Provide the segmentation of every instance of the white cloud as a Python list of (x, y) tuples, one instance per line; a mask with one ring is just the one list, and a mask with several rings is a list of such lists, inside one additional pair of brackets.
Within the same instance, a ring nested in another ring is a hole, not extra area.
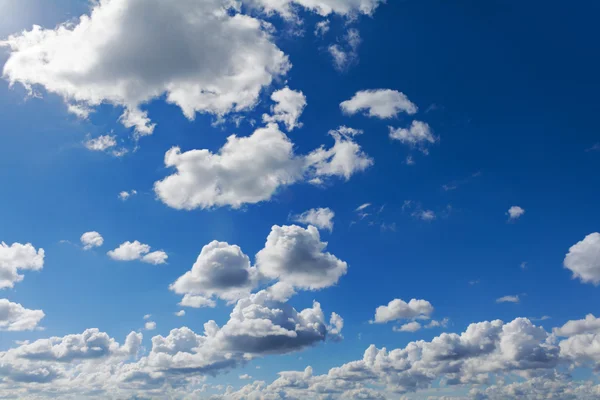
[(513, 303), (519, 303), (520, 301), (520, 299), (518, 295), (509, 295), (501, 297), (497, 299), (496, 298), (496, 303), (504, 303), (508, 302)]
[(315, 25), (314, 35), (318, 37), (321, 37), (325, 35), (330, 29), (330, 21), (328, 19), (317, 22)]
[(409, 100), (405, 94), (396, 90), (386, 89), (368, 90), (358, 91), (352, 98), (341, 103), (340, 108), (345, 114), (352, 115), (363, 110), (367, 116), (385, 119), (396, 117), (400, 112), (404, 112), (410, 115), (415, 114), (418, 110), (417, 106)]
[(430, 210), (417, 210), (411, 214), (414, 218), (420, 219), (424, 221), (432, 221), (436, 219), (436, 215), (434, 211)]
[(394, 140), (397, 140), (404, 144), (420, 149), (424, 154), (428, 154), (427, 146), (436, 143), (437, 139), (433, 134), (429, 125), (425, 122), (414, 120), (409, 128), (397, 128), (389, 127), (389, 137)]
[(253, 377), (248, 374), (241, 374), (243, 375), (239, 375), (239, 379), (244, 380), (248, 380), (253, 379), (251, 378)]
[(105, 151), (116, 146), (117, 145), (116, 136), (107, 135), (103, 135), (96, 138), (88, 139), (84, 144), (87, 149), (93, 151)]
[(319, 208), (315, 209), (311, 209), (301, 214), (293, 216), (292, 219), (295, 222), (301, 223), (307, 225), (313, 225), (322, 230), (326, 229), (327, 230), (332, 231), (334, 226), (333, 220), (335, 213), (331, 209), (327, 208)]
[(347, 271), (347, 263), (324, 251), (328, 243), (320, 241), (319, 231), (314, 226), (310, 226), (306, 229), (294, 225), (290, 226), (280, 226), (274, 225), (268, 237), (264, 248), (256, 254), (256, 265), (261, 274), (268, 278), (275, 279), (298, 288), (316, 290), (335, 285), (338, 281)]
[(145, 314), (143, 317), (144, 320), (147, 320), (151, 318), (151, 314)]
[(597, 334), (600, 333), (600, 318), (596, 318), (593, 314), (589, 314), (582, 320), (572, 320), (567, 322), (561, 327), (553, 329), (553, 333), (558, 336), (562, 336), (567, 337), (573, 336), (581, 334), (593, 333)]
[(256, 129), (252, 135), (245, 137), (229, 136), (226, 143), (216, 154), (206, 150), (193, 150), (182, 153), (179, 148), (172, 148), (165, 155), (165, 166), (176, 168), (177, 172), (154, 184), (156, 195), (168, 206), (179, 209), (207, 208), (225, 206), (238, 208), (245, 204), (252, 204), (269, 200), (279, 188), (305, 179), (309, 180), (331, 176), (338, 176), (347, 179), (352, 175), (369, 167), (373, 162), (352, 139), (337, 132), (332, 133), (336, 144), (330, 149), (320, 148), (305, 156), (296, 156), (293, 151), (294, 145), (276, 124), (271, 123), (265, 127)]
[(243, 0), (243, 2), (253, 7), (261, 9), (266, 13), (271, 13), (275, 12), (287, 19), (296, 19), (296, 14), (294, 7), (299, 6), (323, 16), (327, 16), (334, 13), (343, 16), (353, 17), (358, 14), (372, 15), (380, 3), (385, 3), (385, 0)]
[(362, 40), (361, 39), (359, 31), (353, 28), (350, 28), (343, 37), (340, 43), (330, 45), (328, 49), (333, 61), (334, 67), (340, 71), (345, 71), (353, 64), (357, 62), (358, 58), (358, 48)]
[(72, 104), (68, 104), (67, 109), (69, 113), (73, 114), (79, 118), (82, 119), (87, 119), (89, 116), (93, 111), (92, 109), (84, 105)]
[(355, 211), (358, 212), (362, 211), (371, 206), (371, 203), (365, 203), (361, 205), (356, 208)]
[(123, 191), (119, 193), (118, 197), (123, 201), (125, 201), (131, 197), (138, 194), (136, 190), (132, 190), (130, 191)]
[[(220, 0), (186, 0), (166, 3), (161, 0), (113, 0), (94, 2), (90, 13), (73, 22), (67, 22), (54, 29), (46, 29), (36, 26), (31, 30), (11, 36), (0, 44), (10, 49), (10, 55), (4, 67), (4, 75), (11, 84), (20, 83), (30, 89), (33, 85), (41, 85), (48, 91), (60, 95), (70, 104), (76, 102), (79, 108), (90, 108), (105, 103), (126, 107), (121, 120), (126, 126), (135, 127), (137, 136), (151, 133), (154, 126), (139, 107), (145, 103), (165, 95), (166, 101), (178, 105), (189, 119), (193, 119), (196, 112), (204, 112), (222, 116), (232, 111), (246, 110), (254, 106), (262, 89), (270, 84), (275, 77), (284, 75), (290, 67), (287, 57), (273, 42), (260, 20), (238, 13), (234, 3)], [(157, 23), (166, 29), (156, 30)]]
[[(170, 285), (170, 289), (179, 294), (196, 296), (192, 299), (201, 302), (196, 304), (207, 305), (214, 304), (207, 300), (216, 297), (229, 301), (234, 301), (248, 296), (253, 288), (257, 285), (260, 278), (258, 271), (255, 267), (251, 267), (249, 257), (243, 253), (239, 246), (229, 244), (225, 242), (213, 241), (202, 248), (201, 252), (191, 270), (187, 272)], [(189, 305), (191, 300), (188, 296), (185, 304), (183, 300), (181, 305)], [(206, 300), (205, 302), (199, 301), (198, 296)]]
[(216, 302), (214, 300), (201, 296), (197, 295), (185, 294), (181, 301), (178, 305), (185, 307), (198, 308), (206, 307), (213, 308), (216, 306)]
[(121, 261), (130, 261), (139, 260), (146, 263), (157, 265), (166, 263), (168, 256), (164, 251), (158, 251), (150, 252), (150, 246), (146, 244), (143, 244), (136, 240), (133, 243), (128, 241), (123, 243), (117, 248), (108, 252), (108, 256), (114, 260)]
[(271, 94), (271, 99), (277, 104), (271, 107), (271, 115), (265, 114), (263, 116), (263, 121), (267, 123), (272, 122), (279, 122), (283, 123), (288, 131), (292, 131), (293, 129), (302, 127), (302, 123), (298, 121), (306, 105), (306, 98), (301, 91), (295, 91), (286, 87)]
[(185, 310), (180, 310), (174, 314), (177, 315), (175, 316), (181, 317), (185, 316), (186, 313)]
[(396, 320), (405, 319), (413, 319), (418, 318), (429, 319), (434, 309), (429, 301), (423, 300), (412, 299), (407, 303), (400, 299), (394, 299), (386, 306), (384, 305), (377, 307), (375, 314), (374, 323), (385, 323)]
[(0, 299), (0, 331), (19, 331), (32, 330), (36, 328), (45, 315), (42, 310), (32, 310), (24, 308), (21, 304), (13, 303), (6, 299)]
[(26, 244), (14, 243), (10, 246), (3, 242), (0, 242), (0, 289), (9, 288), (13, 288), (15, 283), (22, 281), (24, 276), (19, 274), (19, 270), (32, 270), (36, 271), (42, 269), (44, 265), (44, 259), (45, 253), (43, 249), (36, 250), (30, 243)]
[(156, 328), (156, 322), (152, 321), (147, 321), (144, 326), (144, 329), (149, 331), (151, 330), (155, 330)]
[(449, 320), (448, 318), (445, 318), (440, 321), (435, 320), (431, 320), (425, 327), (427, 329), (442, 327), (447, 327)]
[(419, 322), (413, 321), (403, 325), (398, 328), (394, 326), (393, 330), (397, 332), (414, 332), (419, 331), (422, 327), (422, 326)]
[(95, 231), (90, 231), (92, 232), (87, 232), (82, 235), (80, 239), (84, 250), (89, 250), (93, 248), (102, 246), (104, 242), (103, 237), (99, 233)]
[(516, 220), (522, 216), (525, 212), (526, 211), (522, 208), (518, 206), (511, 206), (507, 212), (509, 216), (509, 220)]
[(563, 263), (565, 268), (569, 269), (573, 274), (573, 278), (578, 278), (585, 283), (592, 283), (596, 285), (600, 284), (600, 233), (596, 232), (588, 235), (581, 241), (570, 247), (569, 251), (566, 256)]

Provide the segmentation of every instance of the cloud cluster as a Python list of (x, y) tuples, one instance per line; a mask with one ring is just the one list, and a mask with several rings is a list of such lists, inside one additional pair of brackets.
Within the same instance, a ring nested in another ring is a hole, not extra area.
[(292, 216), (292, 221), (300, 223), (307, 225), (312, 225), (322, 230), (329, 230), (331, 233), (333, 230), (333, 220), (335, 213), (329, 208), (319, 208), (308, 210), (301, 214)]
[(263, 127), (256, 129), (252, 135), (245, 137), (229, 136), (225, 145), (216, 153), (205, 149), (182, 152), (180, 148), (174, 147), (165, 154), (165, 165), (176, 169), (175, 173), (155, 183), (154, 188), (159, 199), (169, 206), (178, 209), (190, 209), (228, 206), (238, 208), (245, 204), (252, 204), (269, 200), (282, 187), (304, 180), (319, 183), (328, 177), (342, 177), (347, 180), (355, 173), (362, 171), (374, 163), (349, 136), (334, 131), (330, 132), (336, 143), (331, 149), (319, 148), (304, 156), (294, 155), (294, 145), (275, 123), (270, 123)]
[(411, 147), (418, 149), (425, 154), (428, 154), (428, 146), (435, 143), (439, 139), (434, 136), (429, 125), (425, 122), (414, 120), (409, 128), (397, 128), (389, 127), (389, 136), (392, 140), (396, 140)]
[(288, 19), (296, 18), (296, 14), (295, 7), (301, 7), (322, 16), (327, 16), (331, 14), (335, 14), (351, 17), (358, 14), (372, 15), (373, 13), (380, 4), (386, 2), (383, 0), (243, 0), (244, 3), (252, 7), (259, 9), (268, 14), (275, 12)]
[(24, 244), (14, 243), (9, 246), (5, 243), (1, 241), (0, 246), (0, 289), (9, 288), (13, 288), (15, 283), (22, 281), (24, 276), (18, 273), (22, 270), (30, 270), (37, 271), (42, 269), (44, 265), (44, 259), (45, 253), (43, 249), (36, 250), (31, 243)]
[(0, 299), (0, 331), (17, 331), (32, 330), (36, 328), (38, 324), (45, 315), (42, 310), (32, 310), (24, 308), (21, 304), (11, 302), (6, 299)]
[(597, 286), (600, 282), (600, 233), (596, 232), (588, 235), (582, 240), (571, 247), (564, 260), (564, 267), (573, 272), (573, 278), (578, 278), (585, 283), (591, 283)]
[(168, 256), (163, 250), (150, 252), (151, 247), (136, 240), (132, 242), (128, 241), (123, 243), (117, 248), (108, 252), (108, 256), (114, 260), (119, 261), (132, 261), (136, 260), (155, 265), (166, 263)]
[[(140, 106), (158, 97), (165, 96), (166, 101), (179, 106), (187, 118), (192, 119), (198, 111), (221, 116), (233, 111), (246, 110), (254, 106), (262, 89), (270, 84), (274, 78), (286, 74), (290, 67), (287, 57), (273, 42), (262, 21), (240, 13), (235, 2), (224, 0), (185, 0), (169, 3), (159, 0), (112, 0), (95, 2), (89, 14), (50, 30), (35, 25), (32, 30), (17, 34), (0, 43), (11, 52), (2, 72), (11, 84), (20, 83), (29, 89), (37, 85), (64, 98), (75, 114), (86, 118), (92, 108), (102, 103), (108, 103), (126, 108), (120, 120), (127, 127), (134, 127), (137, 136), (151, 134), (155, 125), (151, 123), (146, 112), (140, 110)], [(361, 10), (375, 9), (377, 2), (369, 1), (370, 7), (362, 5)], [(327, 8), (317, 7), (324, 12)]]

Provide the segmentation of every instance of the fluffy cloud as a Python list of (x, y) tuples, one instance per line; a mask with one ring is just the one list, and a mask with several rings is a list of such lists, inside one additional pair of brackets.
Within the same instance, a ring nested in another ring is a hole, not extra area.
[(600, 333), (600, 318), (596, 318), (593, 314), (589, 314), (582, 320), (572, 320), (567, 322), (561, 327), (553, 329), (553, 333), (558, 336), (564, 336), (568, 337), (586, 333)]
[(45, 253), (43, 249), (36, 250), (30, 243), (26, 244), (14, 243), (10, 246), (3, 242), (0, 242), (0, 289), (14, 287), (14, 284), (23, 280), (24, 276), (19, 274), (19, 270), (32, 270), (36, 271), (42, 269), (44, 264), (44, 259)]
[(147, 321), (144, 325), (144, 329), (148, 331), (157, 329), (156, 328), (156, 322), (152, 321)]
[(520, 299), (518, 295), (509, 295), (501, 297), (497, 299), (496, 298), (496, 303), (507, 303), (505, 302), (514, 303), (519, 303), (520, 301)]
[(518, 206), (511, 206), (507, 212), (507, 215), (509, 215), (509, 220), (513, 221), (518, 219), (525, 213), (524, 209)]
[(412, 147), (418, 148), (423, 154), (428, 154), (428, 146), (435, 143), (438, 139), (434, 136), (430, 127), (427, 123), (414, 120), (409, 128), (397, 128), (389, 127), (389, 137), (393, 140), (397, 140)]
[(294, 155), (294, 146), (290, 139), (272, 122), (265, 127), (259, 128), (252, 135), (245, 137), (229, 136), (226, 143), (216, 154), (206, 150), (192, 150), (182, 153), (179, 148), (172, 148), (165, 155), (165, 166), (175, 168), (177, 172), (154, 184), (156, 195), (168, 206), (179, 209), (207, 208), (225, 206), (238, 208), (245, 204), (252, 204), (269, 200), (279, 188), (306, 179), (314, 181), (331, 176), (340, 176), (348, 179), (352, 174), (364, 170), (373, 163), (352, 139), (335, 131), (331, 134), (336, 142), (331, 149), (320, 148), (305, 156)]
[(413, 321), (403, 325), (398, 328), (394, 326), (393, 330), (399, 332), (415, 332), (421, 329), (423, 327), (422, 326), (419, 322)]
[(293, 129), (302, 127), (302, 123), (298, 122), (301, 115), (306, 105), (306, 98), (301, 91), (295, 91), (286, 87), (271, 94), (271, 99), (277, 104), (271, 107), (271, 115), (265, 114), (263, 116), (263, 121), (268, 123), (271, 122), (279, 122), (283, 123), (288, 131), (292, 131)]
[(80, 239), (84, 250), (89, 250), (93, 248), (102, 246), (104, 242), (103, 238), (98, 232), (92, 231), (91, 232), (87, 232), (82, 235)]
[[(204, 305), (213, 304), (207, 300), (203, 302), (196, 298), (201, 297), (205, 299), (216, 297), (229, 301), (233, 301), (249, 295), (251, 290), (258, 284), (259, 274), (255, 267), (251, 267), (249, 257), (243, 253), (240, 247), (223, 242), (214, 241), (203, 247), (191, 270), (187, 272), (170, 285), (170, 289), (179, 294), (190, 295)], [(182, 301), (182, 305), (190, 305), (189, 296), (186, 302)]]
[[(10, 54), (2, 72), (11, 84), (20, 83), (29, 88), (34, 85), (41, 85), (49, 92), (56, 93), (80, 110), (107, 103), (125, 107), (126, 111), (121, 118), (123, 125), (136, 128), (136, 135), (147, 135), (154, 129), (145, 112), (138, 109), (141, 105), (164, 95), (167, 102), (175, 104), (181, 108), (186, 117), (193, 119), (196, 112), (206, 112), (221, 116), (230, 112), (249, 109), (255, 104), (262, 89), (270, 84), (274, 77), (284, 75), (290, 67), (287, 57), (272, 41), (260, 20), (238, 13), (234, 2), (223, 0), (185, 0), (169, 3), (159, 0), (105, 0), (94, 3), (89, 15), (83, 15), (77, 21), (65, 23), (54, 29), (45, 29), (35, 25), (32, 30), (11, 36), (0, 44), (9, 48)], [(368, 1), (372, 10), (378, 2)], [(157, 30), (157, 24), (165, 28)]]
[(428, 320), (434, 309), (430, 302), (423, 300), (412, 299), (407, 303), (400, 299), (395, 299), (390, 301), (387, 306), (383, 305), (376, 308), (374, 323), (385, 323), (396, 320), (404, 319), (424, 318)]
[(296, 222), (308, 225), (312, 225), (322, 230), (325, 229), (329, 230), (331, 232), (333, 229), (333, 220), (335, 213), (331, 209), (327, 208), (319, 208), (317, 209), (311, 209), (301, 214), (293, 216), (292, 220)]
[(38, 324), (45, 315), (42, 310), (32, 310), (24, 308), (21, 304), (13, 303), (6, 299), (0, 299), (0, 331), (17, 331), (32, 330), (36, 328)]
[(573, 272), (573, 278), (578, 278), (585, 283), (592, 283), (596, 285), (600, 284), (600, 233), (596, 232), (588, 235), (581, 241), (571, 247), (564, 260), (564, 267)]
[(176, 316), (181, 317), (185, 316), (185, 310), (181, 310), (175, 313)]
[(352, 115), (363, 110), (368, 116), (385, 119), (395, 117), (401, 112), (404, 112), (411, 115), (416, 113), (418, 110), (417, 106), (409, 100), (407, 96), (401, 92), (389, 89), (377, 89), (373, 90), (367, 90), (359, 91), (349, 100), (344, 101), (340, 105), (341, 110), (346, 114)]
[(267, 13), (271, 13), (275, 12), (286, 18), (295, 18), (296, 14), (294, 7), (299, 6), (323, 16), (327, 16), (333, 13), (344, 16), (352, 16), (359, 14), (372, 15), (380, 3), (384, 3), (384, 0), (243, 0), (243, 2), (251, 6), (262, 10)]
[(117, 144), (116, 137), (109, 135), (103, 135), (92, 139), (88, 139), (84, 144), (87, 149), (93, 151), (105, 151), (116, 146)]
[(143, 244), (136, 240), (133, 243), (128, 241), (123, 243), (117, 248), (108, 252), (108, 256), (114, 260), (121, 261), (130, 261), (139, 260), (146, 263), (157, 265), (166, 263), (168, 256), (164, 251), (158, 251), (150, 252), (150, 246), (146, 244)]
[(185, 307), (197, 308), (208, 307), (213, 308), (216, 306), (216, 302), (209, 298), (202, 296), (197, 295), (185, 294), (184, 296), (178, 305)]
[(256, 254), (256, 265), (261, 274), (268, 278), (277, 279), (281, 282), (298, 288), (316, 290), (334, 285), (347, 271), (347, 263), (324, 251), (328, 243), (321, 242), (318, 229), (313, 226), (304, 229), (298, 226), (273, 226), (263, 249)]

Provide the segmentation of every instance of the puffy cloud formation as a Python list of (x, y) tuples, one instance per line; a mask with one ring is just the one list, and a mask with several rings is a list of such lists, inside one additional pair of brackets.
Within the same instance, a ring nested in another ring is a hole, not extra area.
[(600, 283), (600, 233), (596, 232), (588, 235), (581, 241), (570, 247), (569, 251), (565, 257), (563, 266), (573, 272), (573, 278), (579, 278), (582, 282), (597, 285)]
[(45, 315), (42, 310), (32, 310), (24, 308), (21, 304), (13, 303), (6, 299), (0, 299), (0, 331), (17, 331), (32, 330), (36, 328), (41, 320)]
[(386, 323), (392, 321), (403, 319), (413, 319), (417, 318), (428, 319), (433, 312), (434, 308), (429, 301), (423, 300), (411, 299), (408, 303), (400, 299), (395, 299), (390, 301), (387, 306), (384, 305), (377, 307), (375, 314), (374, 323)]
[(600, 333), (600, 318), (596, 318), (593, 314), (589, 314), (582, 320), (571, 320), (566, 323), (561, 327), (553, 329), (553, 333), (558, 336), (564, 336), (568, 337), (585, 333)]
[(183, 152), (175, 146), (165, 154), (165, 165), (177, 169), (175, 173), (155, 183), (154, 188), (157, 195), (164, 203), (173, 208), (190, 210), (194, 209), (227, 206), (238, 208), (245, 204), (252, 204), (269, 200), (279, 188), (306, 179), (321, 182), (323, 177), (340, 176), (349, 179), (354, 173), (364, 170), (373, 163), (352, 139), (336, 132), (332, 134), (335, 141), (334, 147), (326, 150), (322, 147), (305, 156), (294, 155), (294, 145), (275, 123), (270, 123), (264, 127), (256, 129), (252, 135), (245, 137), (229, 136), (225, 145), (216, 154), (206, 149)]
[(363, 110), (368, 117), (375, 117), (385, 119), (396, 117), (400, 112), (404, 112), (410, 115), (415, 114), (418, 110), (417, 106), (409, 100), (405, 94), (396, 90), (386, 89), (377, 89), (373, 90), (368, 90), (358, 91), (352, 98), (341, 103), (340, 108), (345, 114), (352, 115)]
[(146, 244), (143, 244), (136, 240), (133, 243), (128, 241), (123, 243), (117, 248), (108, 252), (108, 256), (114, 260), (121, 261), (131, 261), (138, 260), (147, 263), (157, 265), (166, 263), (168, 256), (164, 251), (158, 251), (150, 252), (150, 246)]
[[(2, 72), (11, 84), (20, 83), (28, 88), (41, 84), (47, 91), (60, 95), (77, 110), (86, 110), (105, 102), (126, 108), (121, 120), (126, 127), (134, 127), (138, 136), (152, 133), (154, 127), (146, 113), (140, 110), (141, 105), (164, 95), (167, 101), (180, 107), (187, 118), (193, 119), (196, 112), (206, 112), (221, 116), (230, 112), (249, 109), (255, 104), (262, 89), (270, 84), (275, 77), (284, 75), (290, 67), (287, 57), (273, 42), (262, 21), (240, 13), (236, 2), (225, 0), (184, 0), (167, 3), (161, 0), (103, 0), (94, 2), (89, 15), (83, 15), (77, 21), (64, 23), (53, 29), (45, 29), (35, 25), (32, 30), (11, 36), (0, 44), (9, 48), (10, 54)], [(379, 1), (362, 0), (360, 9), (365, 11), (374, 9)], [(90, 112), (75, 112), (84, 117)], [(350, 10), (342, 6), (339, 10)], [(324, 12), (327, 8), (317, 7)]]
[(176, 316), (181, 317), (185, 316), (185, 310), (181, 310), (175, 313)]
[(333, 220), (335, 213), (331, 209), (327, 208), (319, 208), (315, 209), (311, 209), (301, 214), (293, 216), (292, 219), (293, 221), (307, 225), (312, 225), (322, 230), (325, 229), (331, 232), (333, 229)]
[(524, 209), (518, 206), (511, 206), (507, 212), (509, 216), (509, 220), (513, 221), (518, 219), (525, 213)]
[(429, 125), (425, 122), (414, 120), (409, 128), (397, 128), (389, 127), (389, 137), (394, 140), (397, 140), (412, 147), (419, 148), (424, 154), (428, 154), (427, 146), (435, 143), (437, 139), (433, 134)]
[(301, 91), (295, 91), (286, 87), (271, 94), (271, 100), (277, 103), (271, 107), (271, 114), (273, 115), (263, 114), (263, 122), (279, 122), (283, 123), (288, 131), (292, 131), (293, 129), (302, 127), (302, 123), (298, 121), (306, 105), (306, 98)]
[(268, 278), (276, 279), (285, 284), (304, 289), (316, 290), (331, 286), (337, 283), (341, 276), (345, 275), (347, 271), (347, 263), (324, 251), (328, 243), (321, 241), (318, 229), (312, 225), (305, 229), (296, 225), (288, 226), (280, 226), (274, 225), (271, 230), (264, 248), (256, 254), (256, 265), (261, 274)]
[(80, 239), (84, 250), (89, 250), (93, 248), (102, 246), (104, 242), (103, 237), (99, 233), (95, 231), (90, 231), (92, 232), (87, 232), (82, 235)]
[(44, 264), (44, 259), (45, 253), (43, 249), (36, 250), (32, 244), (28, 243), (24, 245), (19, 243), (14, 243), (10, 246), (3, 242), (0, 242), (0, 289), (15, 287), (14, 284), (23, 280), (24, 276), (19, 274), (19, 270), (32, 270), (36, 271), (42, 269)]
[(243, 253), (239, 246), (233, 245), (223, 242), (214, 241), (203, 247), (191, 270), (179, 277), (169, 288), (178, 294), (191, 295), (182, 301), (182, 305), (194, 304), (198, 306), (208, 306), (215, 305), (208, 299), (215, 297), (230, 301), (234, 301), (248, 296), (259, 280), (259, 273), (255, 267), (251, 267), (249, 257)]
[(372, 15), (380, 3), (384, 3), (386, 0), (243, 0), (243, 2), (251, 6), (262, 10), (266, 13), (273, 13), (275, 12), (288, 19), (297, 17), (294, 7), (301, 7), (305, 9), (316, 13), (322, 16), (327, 16), (333, 13), (344, 16), (353, 16), (359, 14)]
[(156, 322), (152, 321), (147, 321), (144, 325), (144, 329), (148, 331), (157, 329), (156, 328)]

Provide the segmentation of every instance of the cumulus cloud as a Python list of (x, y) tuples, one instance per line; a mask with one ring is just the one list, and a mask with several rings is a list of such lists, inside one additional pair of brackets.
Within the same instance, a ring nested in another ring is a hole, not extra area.
[(417, 106), (409, 100), (405, 94), (396, 90), (386, 89), (368, 90), (358, 91), (352, 98), (341, 103), (340, 108), (345, 114), (352, 115), (362, 111), (369, 117), (375, 117), (385, 119), (396, 117), (400, 112), (404, 112), (410, 115), (415, 114), (418, 110)]
[(302, 127), (302, 123), (298, 121), (306, 105), (306, 98), (301, 91), (295, 91), (286, 87), (271, 94), (271, 98), (276, 104), (271, 107), (271, 115), (267, 114), (263, 114), (263, 121), (267, 123), (272, 122), (282, 122), (288, 131), (292, 131), (293, 129)]
[(178, 305), (184, 307), (199, 308), (206, 307), (213, 308), (216, 306), (216, 302), (214, 300), (198, 295), (185, 294), (184, 296)]
[(32, 270), (36, 271), (42, 269), (44, 265), (44, 259), (45, 253), (43, 249), (36, 250), (32, 244), (28, 243), (24, 245), (19, 243), (14, 243), (10, 246), (3, 242), (0, 242), (0, 289), (9, 288), (13, 288), (15, 283), (22, 281), (24, 276), (19, 274), (19, 270)]
[(509, 215), (509, 219), (510, 221), (514, 221), (518, 219), (525, 213), (524, 209), (518, 206), (511, 206), (507, 212), (507, 215)]
[(181, 310), (175, 313), (176, 316), (181, 317), (185, 316), (185, 310)]
[(120, 192), (118, 196), (122, 201), (126, 201), (127, 200), (131, 197), (138, 194), (136, 190), (132, 190), (130, 191), (124, 191)]
[(117, 145), (116, 136), (107, 135), (103, 135), (98, 137), (89, 139), (84, 143), (85, 147), (89, 150), (94, 151), (105, 151), (116, 146)]
[(157, 329), (156, 328), (156, 322), (152, 321), (147, 321), (144, 325), (144, 329), (148, 331)]
[[(11, 51), (2, 73), (11, 84), (20, 83), (29, 88), (37, 84), (61, 96), (70, 104), (76, 103), (79, 110), (92, 108), (102, 103), (108, 103), (126, 108), (121, 120), (126, 127), (134, 127), (137, 135), (151, 134), (154, 126), (139, 106), (164, 95), (167, 102), (179, 106), (187, 118), (193, 119), (197, 111), (222, 116), (232, 111), (246, 110), (254, 106), (262, 89), (270, 84), (274, 78), (285, 74), (291, 66), (286, 56), (275, 44), (261, 21), (238, 12), (233, 2), (218, 0), (195, 1), (189, 0), (167, 3), (161, 0), (113, 0), (94, 2), (90, 13), (73, 22), (66, 22), (53, 29), (34, 26), (32, 30), (13, 35), (0, 44)], [(157, 31), (157, 24), (165, 28)], [(378, 4), (370, 2), (373, 8)]]
[(554, 328), (553, 333), (560, 336), (568, 337), (586, 333), (600, 333), (600, 318), (596, 318), (593, 314), (589, 314), (582, 320), (572, 320), (565, 323), (562, 327)]
[(428, 154), (428, 146), (435, 143), (438, 139), (434, 136), (430, 127), (426, 122), (414, 120), (409, 128), (397, 128), (389, 127), (389, 137), (394, 140), (398, 140), (402, 143), (418, 149), (425, 154)]
[(327, 242), (321, 242), (318, 228), (309, 225), (306, 229), (295, 225), (289, 226), (280, 226), (274, 225), (268, 237), (264, 248), (256, 254), (256, 265), (261, 274), (268, 278), (276, 279), (283, 283), (302, 289), (316, 290), (335, 285), (338, 281), (347, 271), (347, 264), (331, 254), (324, 251), (327, 246)]
[(326, 20), (320, 21), (315, 24), (315, 28), (314, 33), (315, 36), (320, 37), (324, 36), (330, 29), (330, 22), (327, 18)]
[(373, 13), (380, 4), (386, 2), (383, 0), (242, 0), (247, 4), (251, 6), (262, 10), (267, 13), (272, 13), (276, 12), (286, 19), (296, 18), (296, 14), (295, 7), (301, 7), (322, 16), (327, 16), (331, 14), (339, 14), (337, 15), (352, 17), (358, 14), (372, 15)]
[(399, 332), (415, 332), (421, 329), (423, 327), (422, 326), (419, 322), (413, 321), (403, 325), (398, 328), (394, 326), (393, 330)]
[(24, 308), (21, 304), (13, 303), (6, 299), (0, 299), (0, 331), (19, 331), (32, 330), (36, 328), (41, 320), (45, 315), (42, 310), (32, 310)]
[(377, 307), (375, 314), (374, 323), (386, 323), (392, 321), (403, 319), (411, 319), (420, 318), (429, 319), (434, 309), (429, 301), (423, 300), (411, 299), (408, 303), (400, 299), (394, 299), (387, 304), (389, 305), (384, 305)]
[(176, 147), (169, 150), (165, 156), (165, 165), (177, 169), (175, 173), (155, 183), (154, 188), (160, 200), (169, 206), (178, 209), (206, 208), (228, 206), (239, 208), (245, 204), (252, 204), (270, 200), (279, 188), (307, 179), (311, 181), (336, 176), (348, 179), (352, 175), (369, 167), (373, 162), (352, 139), (335, 131), (331, 134), (336, 142), (331, 149), (320, 148), (304, 156), (295, 156), (293, 143), (274, 123), (270, 123), (265, 127), (256, 129), (252, 135), (245, 137), (229, 136), (225, 145), (216, 153), (206, 150), (192, 150), (185, 152)]
[(514, 303), (519, 303), (520, 301), (520, 299), (518, 295), (509, 295), (501, 297), (497, 299), (496, 298), (496, 303), (507, 303), (505, 302)]
[(138, 260), (147, 263), (157, 265), (166, 263), (168, 256), (164, 251), (158, 251), (150, 252), (150, 246), (146, 244), (143, 244), (136, 240), (133, 242), (128, 241), (123, 243), (117, 248), (108, 252), (108, 256), (114, 260), (119, 261), (131, 261)]
[(596, 232), (588, 235), (581, 241), (570, 247), (569, 251), (566, 255), (563, 263), (565, 268), (569, 269), (573, 274), (573, 278), (578, 278), (584, 283), (591, 283), (597, 286), (600, 282), (600, 233)]
[[(214, 241), (203, 247), (192, 269), (177, 279), (169, 288), (176, 293), (195, 297), (182, 301), (181, 305), (190, 305), (194, 300), (198, 301), (197, 305), (204, 305), (208, 306), (214, 303), (207, 299), (215, 297), (228, 301), (234, 301), (249, 295), (251, 291), (257, 284), (260, 278), (257, 268), (251, 266), (249, 257), (243, 253), (240, 247), (223, 242)], [(199, 297), (207, 300), (202, 302)]]
[(315, 209), (311, 209), (301, 214), (293, 216), (292, 219), (295, 222), (301, 223), (307, 225), (312, 225), (322, 230), (326, 229), (327, 230), (332, 231), (334, 226), (333, 220), (335, 213), (331, 209), (327, 208), (319, 208)]
[(82, 235), (80, 239), (84, 250), (89, 250), (93, 248), (102, 246), (104, 242), (103, 237), (99, 233), (95, 231), (90, 231), (92, 232), (87, 232)]
[(434, 211), (430, 210), (415, 210), (411, 215), (415, 218), (420, 219), (424, 221), (432, 221), (436, 219), (436, 215)]

